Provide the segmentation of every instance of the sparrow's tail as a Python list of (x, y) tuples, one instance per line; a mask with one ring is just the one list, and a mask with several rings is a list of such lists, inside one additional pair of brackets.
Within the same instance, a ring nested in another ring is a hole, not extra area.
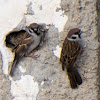
[(13, 76), (13, 72), (16, 66), (17, 62), (16, 58), (13, 62), (11, 68), (10, 66), (9, 75), (12, 76)]
[(75, 67), (73, 66), (68, 69), (67, 70), (68, 77), (70, 81), (71, 88), (73, 88), (73, 89), (78, 87), (76, 86), (82, 84), (82, 79), (79, 73)]

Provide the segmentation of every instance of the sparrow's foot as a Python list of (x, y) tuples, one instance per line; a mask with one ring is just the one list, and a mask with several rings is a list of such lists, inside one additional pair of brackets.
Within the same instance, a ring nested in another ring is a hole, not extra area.
[(29, 56), (35, 59), (39, 58), (40, 56), (40, 54), (35, 54), (37, 55), (31, 54)]
[(28, 54), (24, 56), (26, 57), (30, 57), (34, 59), (36, 59), (40, 57), (40, 54), (35, 54), (37, 55), (30, 53), (32, 54)]
[(82, 73), (83, 79), (84, 80), (87, 82), (87, 77), (83, 74)]

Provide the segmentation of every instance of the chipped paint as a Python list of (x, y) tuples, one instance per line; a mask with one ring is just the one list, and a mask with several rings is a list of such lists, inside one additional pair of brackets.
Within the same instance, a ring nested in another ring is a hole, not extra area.
[[(5, 1), (7, 0), (1, 0), (0, 3), (0, 14), (1, 12), (0, 19), (0, 50), (2, 54), (3, 64), (3, 65), (2, 69), (4, 74), (6, 75), (8, 74), (8, 70), (9, 64), (10, 63), (13, 61), (14, 54), (12, 53), (10, 49), (8, 49), (5, 45), (5, 39), (6, 35), (17, 27), (17, 30), (20, 30), (23, 26), (28, 25), (33, 22), (40, 23), (51, 24), (55, 26), (58, 30), (59, 32), (63, 31), (64, 26), (68, 19), (69, 18), (65, 15), (63, 15), (63, 11), (61, 10), (57, 11), (56, 12), (57, 8), (61, 8), (60, 5), (61, 0), (11, 0)], [(37, 95), (39, 91), (39, 87), (37, 82), (35, 80), (34, 82), (34, 77), (30, 75), (22, 75), (20, 80), (18, 80), (14, 81), (9, 75), (9, 80), (11, 80), (11, 92), (14, 97), (13, 100), (36, 100)], [(26, 11), (27, 11), (27, 5), (31, 2), (32, 5), (31, 6), (32, 9), (30, 9), (34, 12), (32, 15), (28, 15)], [(58, 57), (59, 59), (60, 55), (60, 52), (61, 50), (59, 46), (56, 46), (57, 50), (55, 52), (54, 50), (54, 55)], [(24, 69), (20, 66), (19, 65), (19, 70), (23, 73), (27, 72), (26, 71), (26, 69)], [(44, 81), (40, 83), (42, 84), (40, 85), (44, 85)], [(23, 19), (25, 18), (25, 20), (23, 23)]]
[(23, 73), (27, 72), (26, 71), (26, 69), (21, 66), (18, 66), (19, 70)]
[(26, 4), (27, 6), (28, 2), (24, 0), (20, 0), (20, 2), (17, 0), (12, 1), (14, 0), (8, 0), (10, 1), (2, 0), (4, 1), (0, 1), (1, 2), (0, 5), (0, 14), (1, 12), (0, 17), (0, 50), (2, 54), (3, 60), (3, 65), (2, 69), (4, 74), (8, 74), (8, 70), (9, 62), (12, 62), (13, 60), (13, 56), (14, 56), (11, 51), (11, 50), (6, 47), (5, 44), (5, 39), (6, 35), (16, 27), (17, 27), (18, 24), (23, 20), (24, 14), (25, 13), (27, 9)]
[(12, 78), (10, 78), (11, 80), (11, 92), (14, 97), (13, 100), (36, 100), (37, 95), (39, 91), (39, 88), (38, 83), (33, 79), (35, 78), (30, 75), (26, 75), (24, 76), (22, 75), (20, 80), (15, 80), (17, 81), (12, 80)]
[[(14, 1), (10, 0), (8, 1), (10, 2), (2, 1), (2, 6), (0, 8), (0, 13), (3, 13), (0, 16), (0, 30), (1, 34), (0, 41), (0, 51), (2, 52), (3, 58), (3, 68), (2, 66), (3, 72), (4, 74), (8, 74), (8, 70), (9, 62), (12, 62), (13, 60), (14, 53), (13, 55), (12, 52), (7, 48), (5, 46), (4, 39), (5, 41), (5, 36), (16, 27), (20, 29), (21, 28), (16, 26), (22, 21), (24, 17), (26, 17), (26, 24), (28, 24), (28, 25), (33, 22), (41, 23), (52, 24), (56, 27), (57, 27), (59, 32), (63, 31), (64, 26), (68, 19), (69, 18), (65, 15), (63, 15), (63, 12), (61, 10), (57, 11), (56, 12), (57, 8), (61, 8), (60, 6), (60, 2), (62, 1), (58, 0), (43, 0), (45, 1), (41, 0), (20, 0), (20, 2), (17, 0)], [(33, 12), (34, 10), (34, 15), (27, 15), (25, 16), (26, 10), (27, 12), (27, 7), (26, 7), (31, 1), (32, 5), (31, 5)], [(40, 10), (40, 5), (43, 8), (41, 9)], [(25, 24), (25, 23), (21, 23), (24, 24)], [(3, 8), (3, 12), (2, 10)]]
[(43, 80), (40, 84), (41, 86), (44, 85), (45, 82)]
[[(69, 18), (65, 15), (64, 15), (62, 10), (57, 11), (56, 12), (57, 8), (61, 8), (60, 4), (61, 0), (40, 0), (36, 1), (38, 0), (33, 0), (32, 3), (32, 5), (31, 5), (33, 12), (34, 10), (34, 15), (30, 16), (31, 15), (26, 15), (26, 21), (29, 25), (30, 22), (31, 24), (33, 19), (33, 22), (39, 23), (52, 24), (57, 28), (58, 28), (59, 33), (60, 32), (63, 31), (64, 26), (68, 19)], [(43, 9), (40, 9), (41, 8)]]
[(61, 47), (60, 48), (58, 44), (56, 47), (56, 50), (53, 51), (54, 55), (60, 59)]

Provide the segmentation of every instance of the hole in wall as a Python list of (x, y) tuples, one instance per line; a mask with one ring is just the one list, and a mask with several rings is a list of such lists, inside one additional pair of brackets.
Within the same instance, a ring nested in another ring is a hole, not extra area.
[(19, 43), (17, 42), (21, 42), (23, 39), (24, 35), (26, 31), (24, 30), (19, 30), (21, 31), (16, 31), (9, 33), (6, 37), (6, 41), (5, 39), (6, 45), (9, 49), (10, 48), (14, 49), (14, 47)]

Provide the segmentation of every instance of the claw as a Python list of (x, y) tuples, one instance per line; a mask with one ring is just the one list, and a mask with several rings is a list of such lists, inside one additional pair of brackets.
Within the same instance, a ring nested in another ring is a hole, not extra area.
[(40, 54), (35, 54), (37, 55), (31, 54), (30, 54), (26, 57), (32, 57), (30, 58), (36, 59), (40, 57)]

